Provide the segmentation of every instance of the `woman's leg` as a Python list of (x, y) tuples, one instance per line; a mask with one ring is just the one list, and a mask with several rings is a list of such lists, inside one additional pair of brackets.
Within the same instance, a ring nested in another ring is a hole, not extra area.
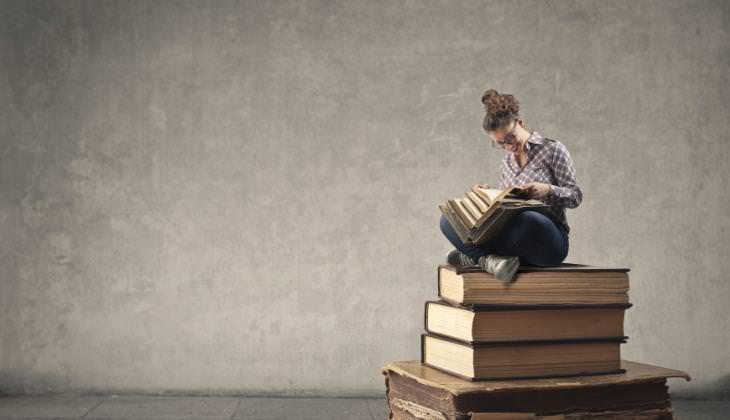
[(513, 218), (503, 232), (499, 236), (499, 249), (500, 255), (515, 255), (520, 257), (521, 264), (527, 264), (539, 266), (551, 266), (560, 265), (566, 257), (568, 252), (568, 237), (564, 230), (544, 214), (533, 210), (525, 210)]
[(453, 229), (444, 215), (441, 216), (440, 227), (443, 233), (455, 248), (477, 261), (482, 256), (489, 254), (520, 257), (520, 264), (525, 264), (545, 266), (559, 265), (567, 256), (568, 248), (568, 237), (553, 221), (543, 214), (532, 210), (525, 210), (513, 218), (496, 237), (482, 244), (476, 245), (464, 244)]
[(441, 214), (440, 228), (445, 237), (449, 240), (456, 249), (469, 256), (476, 262), (478, 258), (488, 253), (488, 249), (481, 245), (464, 244), (461, 240), (448, 221), (445, 215)]

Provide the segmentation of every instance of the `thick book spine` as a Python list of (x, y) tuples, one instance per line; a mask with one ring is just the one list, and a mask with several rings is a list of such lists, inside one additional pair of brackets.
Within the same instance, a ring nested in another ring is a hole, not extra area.
[(573, 304), (558, 303), (554, 304), (529, 303), (505, 303), (461, 304), (453, 303), (447, 300), (432, 300), (426, 301), (426, 304), (430, 303), (462, 309), (474, 312), (505, 311), (536, 310), (546, 310), (553, 309), (557, 310), (564, 309), (582, 309), (619, 308), (628, 309), (634, 305), (631, 303), (595, 303)]
[(626, 373), (626, 369), (622, 368), (612, 369), (614, 370), (599, 372), (574, 374), (576, 373), (564, 374), (536, 375), (492, 378), (470, 377), (426, 362), (422, 362), (424, 365), (450, 375), (455, 376), (463, 380), (472, 382), (491, 381), (516, 380), (542, 379), (561, 378), (567, 378), (579, 376), (599, 376), (609, 374), (621, 374)]
[[(535, 272), (588, 272), (592, 273), (599, 272), (629, 272), (631, 269), (624, 267), (612, 267), (588, 265), (584, 264), (566, 263), (562, 263), (558, 266), (537, 266), (521, 265), (518, 270), (518, 273)], [(467, 266), (455, 271), (457, 274), (472, 273), (485, 273), (481, 268), (474, 266)], [(439, 264), (440, 268), (450, 269), (455, 270), (455, 267), (451, 266), (448, 264)]]
[(539, 345), (581, 344), (592, 343), (608, 343), (613, 342), (622, 344), (628, 342), (629, 336), (603, 337), (591, 337), (563, 339), (541, 339), (518, 341), (509, 340), (482, 342), (470, 342), (436, 333), (428, 332), (430, 333), (422, 333), (422, 344), (427, 336), (428, 336), (468, 347), (475, 349), (493, 347), (505, 347)]

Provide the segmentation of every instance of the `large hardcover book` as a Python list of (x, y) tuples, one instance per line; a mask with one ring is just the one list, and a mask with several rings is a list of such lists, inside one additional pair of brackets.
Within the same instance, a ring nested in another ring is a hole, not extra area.
[(507, 412), (501, 413), (488, 412), (486, 413), (472, 413), (470, 420), (673, 420), (673, 411), (671, 407), (664, 408), (647, 409), (612, 410), (598, 411), (585, 411), (545, 415), (534, 413)]
[(588, 305), (490, 304), (464, 306), (443, 301), (426, 301), (424, 311), (424, 327), (427, 332), (446, 336), (468, 342), (556, 340), (580, 338), (603, 338), (624, 336), (624, 312), (633, 305), (628, 303)]
[(629, 269), (620, 267), (604, 267), (580, 264), (564, 263), (559, 266), (553, 267), (520, 266), (511, 283), (505, 283), (478, 267), (466, 267), (458, 268), (448, 264), (441, 264), (437, 266), (438, 289), (438, 297), (451, 303), (467, 305), (483, 304), (605, 304), (628, 303), (629, 280), (628, 273)]
[(468, 380), (483, 380), (552, 377), (615, 373), (622, 372), (620, 365), (620, 344), (625, 343), (628, 337), (592, 338), (561, 340), (549, 340), (490, 342), (467, 342), (431, 333), (421, 334), (421, 362), (425, 364)]
[(480, 244), (486, 242), (500, 233), (504, 227), (512, 217), (527, 209), (538, 210), (550, 206), (541, 201), (528, 198), (525, 190), (518, 187), (511, 187), (503, 190), (497, 189), (485, 189), (475, 184), (462, 198), (449, 199), (444, 203), (438, 205), (439, 209), (462, 241), (469, 244)]
[[(430, 367), (418, 361), (401, 361), (388, 364), (381, 370), (385, 378), (386, 394), (392, 420), (410, 419), (466, 420), (470, 419), (527, 418), (552, 415), (558, 418), (575, 419), (582, 413), (587, 418), (613, 418), (598, 415), (632, 411), (656, 417), (637, 417), (643, 419), (671, 419), (671, 403), (666, 380), (673, 377), (692, 380), (686, 372), (622, 359), (621, 366), (623, 373), (616, 374), (515, 380), (473, 381), (465, 380)], [(520, 417), (498, 417), (507, 413)]]

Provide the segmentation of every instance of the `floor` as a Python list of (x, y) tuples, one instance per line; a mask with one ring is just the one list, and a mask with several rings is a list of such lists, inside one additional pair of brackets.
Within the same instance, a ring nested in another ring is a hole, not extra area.
[[(0, 398), (0, 419), (103, 419), (107, 420), (152, 419), (199, 419), (203, 420), (234, 419), (271, 420), (290, 419), (319, 420), (339, 419), (366, 420), (387, 419), (388, 412), (385, 398), (266, 398), (240, 397), (164, 397), (142, 396), (60, 396), (56, 397), (4, 396)], [(730, 401), (703, 401), (673, 400), (676, 419), (708, 420), (713, 419), (730, 419)]]

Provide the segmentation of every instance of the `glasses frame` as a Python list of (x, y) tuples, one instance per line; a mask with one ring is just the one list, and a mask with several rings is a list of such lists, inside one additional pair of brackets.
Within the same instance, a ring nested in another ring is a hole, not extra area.
[(503, 149), (507, 146), (514, 144), (516, 139), (514, 135), (514, 132), (517, 126), (518, 121), (516, 118), (514, 121), (514, 125), (508, 132), (503, 135), (503, 141), (498, 141), (490, 134), (488, 134), (491, 139), (491, 147), (497, 149)]

